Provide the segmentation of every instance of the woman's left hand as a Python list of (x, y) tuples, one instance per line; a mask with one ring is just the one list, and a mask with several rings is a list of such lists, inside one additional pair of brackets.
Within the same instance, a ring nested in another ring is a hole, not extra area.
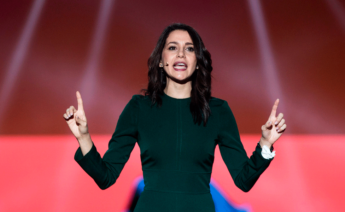
[(283, 119), (283, 115), (281, 112), (276, 118), (276, 113), (279, 101), (279, 99), (277, 99), (274, 104), (270, 115), (268, 120), (264, 126), (263, 124), (261, 128), (262, 130), (262, 136), (259, 142), (262, 148), (264, 144), (270, 148), (279, 138), (285, 130), (286, 128), (285, 119)]

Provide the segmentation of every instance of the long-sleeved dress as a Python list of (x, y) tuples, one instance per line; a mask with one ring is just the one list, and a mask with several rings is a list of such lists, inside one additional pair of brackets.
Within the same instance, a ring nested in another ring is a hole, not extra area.
[(272, 159), (265, 159), (261, 154), (261, 148), (258, 143), (251, 157), (247, 156), (242, 144), (235, 119), (227, 102), (218, 98), (212, 97), (209, 103), (211, 114), (206, 126), (195, 124), (189, 107), (192, 98), (178, 99), (162, 94), (162, 107), (155, 105), (151, 106), (151, 101), (148, 96), (134, 95), (124, 109), (120, 116), (114, 133), (109, 143), (109, 147), (102, 159), (94, 144), (90, 150), (84, 157), (79, 147), (74, 157), (78, 163), (94, 180), (101, 189), (105, 189), (115, 183), (129, 157), (137, 141), (140, 148), (141, 160), (145, 187), (136, 205), (135, 212), (183, 212), (187, 211), (214, 212), (215, 210), (209, 186), (216, 144), (218, 145), (223, 159), (237, 187), (244, 191), (249, 191), (263, 172), (269, 165)]

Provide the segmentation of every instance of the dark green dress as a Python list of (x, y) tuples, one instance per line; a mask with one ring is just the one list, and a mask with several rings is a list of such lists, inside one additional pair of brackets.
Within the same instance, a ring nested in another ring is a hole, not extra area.
[(263, 158), (261, 154), (261, 148), (259, 143), (249, 160), (242, 144), (235, 119), (226, 101), (212, 97), (209, 103), (212, 112), (206, 126), (194, 124), (189, 107), (192, 98), (176, 99), (165, 94), (162, 97), (163, 102), (160, 108), (155, 105), (151, 107), (151, 102), (148, 96), (134, 95), (124, 109), (120, 116), (114, 133), (109, 143), (109, 147), (102, 159), (94, 146), (84, 157), (79, 147), (75, 155), (75, 159), (79, 164), (95, 181), (101, 189), (105, 189), (114, 184), (129, 157), (137, 141), (140, 148), (143, 173), (145, 188), (138, 201), (135, 212), (184, 212), (188, 211), (209, 212), (214, 212), (215, 210), (209, 186), (216, 144), (218, 145), (223, 159), (237, 187), (244, 191), (249, 191), (272, 160)]

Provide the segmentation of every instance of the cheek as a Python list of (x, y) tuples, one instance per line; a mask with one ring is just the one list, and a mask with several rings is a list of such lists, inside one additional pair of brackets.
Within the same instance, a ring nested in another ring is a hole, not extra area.
[(162, 56), (162, 60), (166, 62), (169, 60), (169, 54), (168, 53), (163, 51)]
[(193, 57), (191, 57), (190, 60), (190, 65), (191, 63), (194, 67), (195, 69), (197, 62), (197, 60), (195, 56)]
[(197, 61), (196, 56), (195, 54), (191, 55), (190, 56), (190, 61), (193, 63), (191, 64), (196, 64)]

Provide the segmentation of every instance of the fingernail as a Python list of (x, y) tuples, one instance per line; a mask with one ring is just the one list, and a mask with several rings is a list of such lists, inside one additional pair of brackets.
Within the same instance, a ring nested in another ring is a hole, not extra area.
[(277, 123), (279, 122), (275, 122), (275, 125), (279, 124)]
[(271, 121), (269, 121), (268, 124), (271, 124)]

